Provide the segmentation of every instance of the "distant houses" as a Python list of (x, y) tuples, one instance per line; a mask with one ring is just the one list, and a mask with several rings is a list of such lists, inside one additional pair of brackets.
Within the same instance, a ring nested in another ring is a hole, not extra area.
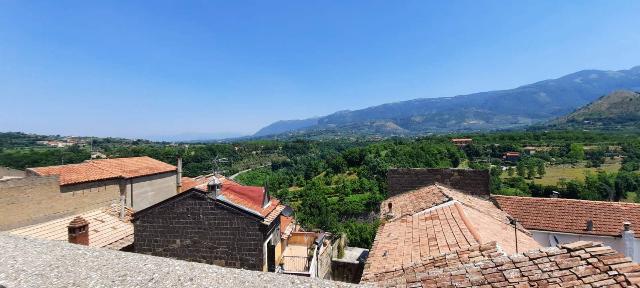
[(503, 160), (505, 161), (514, 163), (518, 161), (521, 157), (521, 156), (520, 152), (508, 151), (510, 152), (505, 152), (503, 155)]
[(455, 138), (451, 139), (451, 141), (453, 144), (459, 147), (463, 147), (472, 144), (473, 140), (474, 139), (468, 138)]

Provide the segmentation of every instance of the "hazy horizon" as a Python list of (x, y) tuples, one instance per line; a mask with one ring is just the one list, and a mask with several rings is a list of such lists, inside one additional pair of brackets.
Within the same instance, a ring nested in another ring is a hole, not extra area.
[(241, 2), (200, 3), (154, 2), (153, 6), (135, 3), (61, 1), (53, 3), (0, 2), (0, 100), (0, 131), (22, 131), (27, 133), (138, 138), (177, 137), (181, 135), (221, 135), (225, 137), (248, 135), (275, 121), (323, 116), (341, 110), (353, 110), (381, 104), (418, 98), (447, 97), (484, 91), (508, 89), (586, 69), (623, 70), (640, 64), (640, 20), (636, 15), (640, 2), (493, 2), (460, 1), (443, 3), (410, 2), (325, 2), (321, 4)]

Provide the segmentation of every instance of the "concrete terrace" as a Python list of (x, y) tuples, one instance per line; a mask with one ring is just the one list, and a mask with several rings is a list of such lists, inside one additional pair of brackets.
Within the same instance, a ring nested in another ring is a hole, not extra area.
[(151, 256), (89, 247), (58, 242), (23, 238), (0, 233), (0, 286), (11, 287), (232, 287), (236, 288), (251, 287), (355, 287), (353, 284), (278, 274), (227, 268), (204, 264)]

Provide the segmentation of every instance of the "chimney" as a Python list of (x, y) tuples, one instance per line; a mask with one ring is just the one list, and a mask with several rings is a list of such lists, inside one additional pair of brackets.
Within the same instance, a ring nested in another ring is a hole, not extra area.
[(632, 258), (635, 262), (637, 258), (635, 254), (636, 249), (635, 248), (635, 234), (633, 230), (631, 230), (631, 223), (627, 221), (626, 220), (623, 224), (622, 239), (624, 246), (624, 254), (628, 257)]
[(77, 244), (82, 245), (89, 246), (89, 222), (80, 216), (77, 216), (69, 223), (68, 228), (68, 239), (69, 243)]
[(263, 201), (262, 206), (263, 208), (267, 206), (270, 202), (270, 197), (268, 188), (268, 184), (266, 182), (265, 185), (263, 189)]
[(392, 204), (390, 201), (388, 204), (388, 210), (386, 214), (385, 215), (385, 219), (390, 220), (388, 219), (393, 219), (395, 216), (392, 211)]
[(586, 222), (586, 229), (584, 230), (589, 231), (593, 231), (593, 221), (592, 219), (588, 219)]
[(215, 176), (213, 176), (211, 180), (207, 183), (207, 192), (211, 193), (215, 193), (214, 196), (216, 197), (220, 195), (222, 187), (222, 182)]
[(177, 184), (177, 193), (179, 193), (181, 192), (182, 182), (181, 177), (182, 179), (182, 158), (180, 157), (178, 157), (177, 162), (177, 180), (176, 178)]

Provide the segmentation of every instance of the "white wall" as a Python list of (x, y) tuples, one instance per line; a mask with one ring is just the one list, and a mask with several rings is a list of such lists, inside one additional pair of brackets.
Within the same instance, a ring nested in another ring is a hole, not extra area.
[(177, 172), (169, 172), (159, 174), (134, 178), (124, 180), (126, 184), (126, 201), (127, 205), (138, 211), (164, 200), (177, 194), (177, 189), (176, 178)]
[[(624, 254), (626, 250), (622, 237), (597, 236), (591, 235), (574, 234), (543, 231), (528, 230), (533, 233), (533, 238), (539, 243), (544, 246), (554, 246), (559, 243), (569, 243), (577, 241), (587, 241), (600, 242), (607, 246), (609, 246), (617, 251)], [(628, 257), (632, 258), (634, 262), (640, 262), (640, 240), (636, 238), (633, 241), (634, 255), (625, 255)], [(557, 238), (559, 242), (555, 242)]]

